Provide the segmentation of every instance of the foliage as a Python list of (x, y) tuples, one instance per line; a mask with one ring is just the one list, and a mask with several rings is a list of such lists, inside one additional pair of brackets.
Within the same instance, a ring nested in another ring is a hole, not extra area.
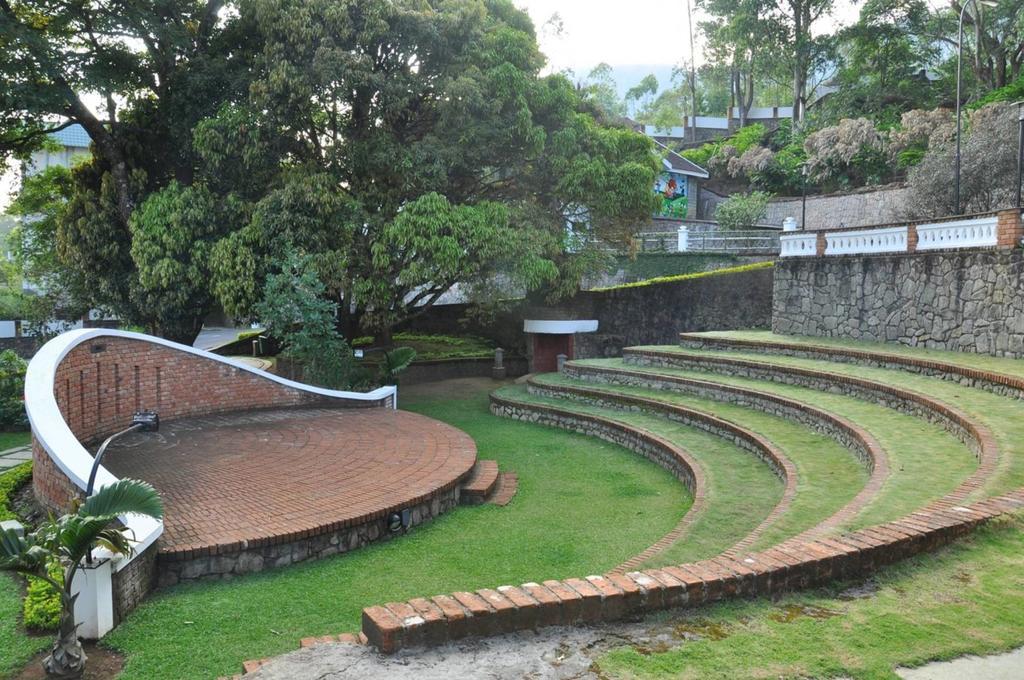
[[(279, 255), (289, 242), (310, 256), (328, 297), (339, 302), (339, 325), (350, 338), (361, 329), (380, 333), (431, 306), (457, 282), (478, 301), (536, 290), (553, 298), (573, 291), (599, 252), (596, 239), (625, 243), (636, 221), (650, 216), (658, 202), (651, 189), (658, 163), (646, 138), (629, 130), (601, 127), (587, 111), (592, 108), (563, 76), (539, 77), (542, 60), (528, 16), (505, 2), (425, 4), (379, 0), (341, 9), (326, 0), (257, 0), (247, 7), (264, 44), (253, 65), (254, 81), (247, 101), (225, 107), (197, 127), (196, 145), (211, 176), (252, 178), (245, 188), (254, 198), (251, 221), (216, 244), (211, 260), (215, 293), (228, 312), (238, 317), (251, 316), (268, 276), (280, 271)], [(578, 244), (566, 242), (566, 217), (573, 221)]]
[(23, 607), (23, 622), (26, 628), (37, 631), (55, 631), (59, 628), (62, 606), (60, 592), (51, 582), (63, 585), (63, 574), (59, 562), (53, 561), (48, 568), (49, 581), (29, 576)]
[(722, 229), (743, 229), (751, 227), (761, 222), (765, 217), (771, 194), (764, 192), (755, 191), (745, 194), (734, 194), (716, 207), (714, 217)]
[(842, 45), (838, 59), (837, 90), (825, 100), (824, 105), (829, 119), (868, 117), (876, 124), (894, 125), (903, 113), (913, 108), (929, 108), (937, 104), (941, 85), (932, 84), (927, 77), (926, 65), (935, 61), (940, 51), (929, 29), (929, 7), (923, 0), (868, 0), (861, 8), (858, 23), (841, 31), (838, 37)]
[(992, 103), (1001, 102), (1013, 103), (1024, 100), (1024, 73), (1020, 77), (1004, 86), (992, 90), (982, 97), (970, 104), (968, 108), (976, 109)]
[(19, 431), (28, 429), (28, 422), (24, 404), (24, 383), (27, 367), (27, 363), (12, 350), (3, 350), (0, 354), (0, 430), (9, 431)]
[[(98, 546), (117, 554), (130, 555), (133, 550), (125, 529), (111, 526), (120, 516), (134, 514), (160, 519), (163, 515), (163, 503), (155, 490), (149, 483), (124, 478), (101, 488), (70, 512), (58, 518), (51, 517), (32, 532), (20, 537), (13, 529), (0, 530), (0, 571), (15, 572), (48, 583), (60, 594), (61, 607), (58, 638), (42, 664), (48, 676), (77, 677), (83, 673), (86, 659), (77, 636), (77, 626), (74, 619), (74, 605), (77, 595), (71, 594), (71, 585), (82, 561)], [(62, 582), (49, 576), (53, 569), (59, 570), (65, 564)]]
[(636, 282), (592, 289), (594, 291), (605, 291), (639, 287), (667, 283), (673, 283), (698, 279), (713, 276), (720, 276), (764, 269), (772, 267), (774, 263), (769, 261), (731, 267), (701, 272), (658, 277)]
[(31, 481), (32, 472), (32, 461), (27, 461), (1, 473), (0, 474), (0, 521), (11, 519), (18, 519), (11, 504), (14, 493)]
[(833, 181), (843, 188), (867, 184), (881, 184), (891, 176), (890, 160), (884, 151), (884, 139), (871, 121), (865, 118), (841, 120), (838, 125), (823, 128), (809, 135), (804, 142), (807, 159), (808, 179), (818, 182)]
[(626, 115), (625, 103), (619, 98), (616, 83), (613, 76), (613, 69), (609, 64), (601, 62), (591, 70), (581, 85), (581, 94), (584, 100), (592, 103), (602, 115), (609, 119)]
[(215, 241), (240, 223), (241, 208), (231, 195), (226, 200), (217, 198), (202, 183), (184, 187), (173, 180), (167, 187), (152, 193), (133, 213), (129, 222), (132, 261), (137, 269), (137, 286), (132, 297), (147, 305), (153, 323), (164, 336), (190, 345), (201, 330), (203, 319), (196, 314), (196, 308), (210, 309), (215, 301), (210, 287), (211, 269), (209, 260)]
[(689, 160), (704, 168), (723, 167), (729, 158), (741, 155), (751, 148), (761, 143), (767, 132), (764, 125), (756, 123), (740, 129), (730, 137), (706, 143), (697, 148), (684, 151), (682, 155)]
[(384, 359), (380, 367), (381, 371), (380, 378), (381, 382), (386, 385), (394, 385), (398, 384), (398, 374), (404, 371), (416, 359), (417, 355), (416, 350), (410, 347), (398, 347), (384, 351)]
[[(458, 336), (416, 333), (412, 332), (400, 332), (392, 335), (392, 341), (398, 344), (407, 345), (416, 351), (415, 360), (425, 360), (492, 357), (494, 353), (494, 343), (488, 340), (473, 336)], [(366, 336), (354, 339), (352, 343), (353, 347), (368, 346), (373, 343), (373, 337)]]
[(336, 329), (335, 320), (337, 305), (325, 299), (325, 288), (313, 269), (312, 260), (309, 256), (300, 256), (293, 251), (285, 254), (282, 273), (269, 275), (265, 284), (263, 299), (257, 307), (257, 312), (268, 333), (282, 343), (284, 357), (300, 362), (303, 368), (303, 381), (335, 389), (344, 389), (352, 386), (356, 375), (351, 349)]
[[(1007, 139), (1015, 139), (1018, 125), (1016, 108), (1007, 104), (995, 103), (970, 112), (968, 128), (963, 135), (961, 161), (961, 211), (966, 213), (985, 212), (1009, 205), (1013, 199), (1016, 174), (1016, 145), (1007, 143)], [(954, 148), (950, 143), (929, 147), (919, 164), (911, 169), (908, 176), (908, 190), (903, 212), (908, 219), (940, 217), (957, 213), (954, 190)]]

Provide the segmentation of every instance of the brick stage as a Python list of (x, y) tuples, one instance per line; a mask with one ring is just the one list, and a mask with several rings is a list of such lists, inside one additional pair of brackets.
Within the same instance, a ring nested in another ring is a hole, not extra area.
[(109, 448), (103, 463), (118, 477), (140, 478), (154, 484), (166, 504), (165, 530), (159, 548), (160, 579), (165, 585), (185, 579), (243, 573), (341, 552), (388, 535), (385, 518), (394, 511), (410, 508), (413, 525), (445, 511), (458, 502), (458, 487), (476, 463), (475, 443), (461, 431), (421, 415), (388, 409), (297, 408), (249, 411), (181, 419), (163, 424), (158, 434), (131, 434)]

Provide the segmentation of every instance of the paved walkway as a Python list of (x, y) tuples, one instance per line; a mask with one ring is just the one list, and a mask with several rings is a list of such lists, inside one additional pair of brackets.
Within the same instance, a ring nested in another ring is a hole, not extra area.
[(163, 424), (159, 433), (132, 434), (112, 444), (103, 462), (116, 476), (144, 479), (156, 486), (166, 504), (166, 526), (160, 551), (170, 553), (321, 529), (333, 524), (354, 523), (387, 509), (412, 504), (470, 471), (475, 461), (475, 444), (466, 434), (443, 423), (413, 413), (388, 409), (329, 409), (309, 408), (246, 412), (179, 420)]
[(934, 662), (918, 668), (908, 669), (900, 668), (896, 670), (896, 674), (905, 680), (1021, 680), (1024, 676), (1024, 647), (1006, 653), (982, 657), (968, 656), (946, 662)]
[(26, 445), (5, 450), (0, 452), (0, 472), (4, 471), (32, 459), (32, 452), (31, 447)]

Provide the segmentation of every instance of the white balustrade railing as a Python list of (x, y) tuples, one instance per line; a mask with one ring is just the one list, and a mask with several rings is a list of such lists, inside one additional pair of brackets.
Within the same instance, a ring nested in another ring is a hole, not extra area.
[(922, 224), (917, 226), (918, 241), (916, 250), (926, 250), (959, 248), (992, 247), (997, 245), (997, 223), (999, 218), (995, 215), (976, 218), (929, 224)]
[(817, 236), (813, 233), (809, 234), (805, 233), (780, 234), (780, 256), (785, 257), (812, 256), (816, 255), (817, 243)]
[(896, 252), (906, 252), (908, 248), (908, 226), (902, 226), (877, 229), (871, 229), (825, 233), (826, 244), (825, 255), (831, 255), (883, 253)]

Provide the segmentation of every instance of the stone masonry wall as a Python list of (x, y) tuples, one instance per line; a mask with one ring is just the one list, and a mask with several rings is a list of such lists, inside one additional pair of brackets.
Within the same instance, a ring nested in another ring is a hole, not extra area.
[(1012, 250), (962, 251), (870, 256), (783, 258), (775, 266), (772, 329), (777, 333), (896, 342), (907, 345), (1024, 358), (1024, 251)]
[[(809, 230), (831, 229), (891, 223), (901, 220), (900, 212), (904, 203), (907, 189), (900, 185), (891, 185), (883, 187), (864, 189), (846, 193), (815, 196), (808, 196), (806, 203), (806, 227), (800, 226)], [(773, 200), (769, 203), (764, 220), (765, 224), (782, 224), (786, 217), (795, 217), (799, 226), (802, 210), (802, 199), (798, 197), (787, 197)]]

